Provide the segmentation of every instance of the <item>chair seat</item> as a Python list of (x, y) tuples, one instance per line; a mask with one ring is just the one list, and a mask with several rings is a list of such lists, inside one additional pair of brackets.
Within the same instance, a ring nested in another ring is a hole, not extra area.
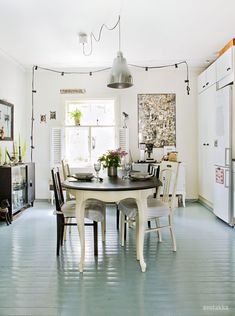
[(136, 200), (132, 198), (127, 198), (122, 200), (121, 200), (118, 205), (118, 209), (125, 215), (129, 218), (131, 219), (136, 217), (138, 210), (137, 203), (136, 205)]
[(85, 218), (92, 220), (92, 221), (101, 222), (104, 220), (105, 212), (105, 203), (104, 203), (101, 201), (94, 199), (89, 199), (86, 201), (85, 208)]
[(69, 207), (74, 207), (75, 209), (76, 201), (77, 200), (69, 200), (67, 201), (66, 201), (64, 205), (67, 205)]
[(75, 204), (73, 205), (70, 203), (65, 203), (61, 208), (62, 211), (65, 218), (71, 217), (69, 218), (74, 218), (76, 217), (75, 210)]
[(170, 209), (168, 203), (164, 203), (160, 200), (151, 196), (149, 196), (147, 200), (147, 205), (146, 218), (148, 219), (158, 217), (168, 216), (170, 213)]
[[(94, 199), (88, 199), (85, 204), (85, 213), (84, 217), (93, 221), (100, 222), (104, 220), (105, 205), (102, 201)], [(75, 210), (76, 205), (76, 201), (71, 200), (67, 202), (62, 206), (62, 211), (64, 215), (64, 217), (76, 217)]]
[[(146, 217), (149, 218), (167, 216), (170, 212), (169, 206), (168, 203), (164, 203), (158, 199), (154, 198), (153, 196), (149, 196), (147, 200), (147, 205), (148, 207), (146, 213)], [(137, 205), (135, 199), (131, 198), (127, 198), (119, 202), (118, 206), (120, 211), (129, 218), (135, 218), (137, 214), (138, 210)]]

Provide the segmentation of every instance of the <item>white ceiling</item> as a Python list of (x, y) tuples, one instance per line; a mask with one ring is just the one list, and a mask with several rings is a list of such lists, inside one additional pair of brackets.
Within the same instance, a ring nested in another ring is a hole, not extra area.
[(0, 49), (26, 67), (34, 65), (62, 68), (71, 68), (101, 66), (110, 66), (118, 49), (118, 30), (111, 31), (103, 30), (100, 43), (94, 43), (94, 50), (90, 57), (83, 56), (81, 47), (78, 40), (78, 32), (94, 32), (97, 36), (102, 23), (112, 26), (116, 23), (119, 13), (121, 16), (122, 50), (129, 63), (135, 63), (143, 65), (158, 65), (185, 60), (192, 66), (204, 66), (207, 60), (213, 59), (218, 51), (231, 39), (235, 36), (235, 0), (114, 0), (0, 0)]

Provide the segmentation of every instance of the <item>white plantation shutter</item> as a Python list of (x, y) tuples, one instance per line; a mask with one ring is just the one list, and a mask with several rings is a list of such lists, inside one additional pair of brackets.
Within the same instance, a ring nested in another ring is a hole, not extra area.
[(119, 146), (120, 148), (128, 153), (128, 158), (129, 156), (129, 150), (130, 152), (129, 143), (129, 129), (127, 128), (120, 128), (119, 131)]
[(52, 168), (60, 164), (61, 164), (61, 160), (63, 159), (64, 155), (64, 129), (62, 128), (57, 127), (51, 129), (50, 142), (50, 164), (51, 168)]

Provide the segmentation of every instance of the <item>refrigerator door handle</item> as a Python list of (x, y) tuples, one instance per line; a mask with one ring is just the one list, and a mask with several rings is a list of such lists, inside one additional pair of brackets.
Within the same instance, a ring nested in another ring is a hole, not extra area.
[(225, 148), (225, 166), (230, 166), (230, 160), (231, 162), (230, 155), (230, 148)]
[(226, 169), (225, 172), (225, 179), (224, 186), (225, 188), (229, 188), (230, 187), (229, 178), (229, 170)]

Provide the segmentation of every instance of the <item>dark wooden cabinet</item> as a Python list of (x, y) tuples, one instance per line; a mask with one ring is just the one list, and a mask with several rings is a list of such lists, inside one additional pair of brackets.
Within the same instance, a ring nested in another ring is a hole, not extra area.
[(21, 164), (14, 166), (0, 166), (0, 201), (4, 199), (8, 199), (10, 206), (10, 214), (11, 218), (16, 214), (26, 207), (33, 204), (35, 197), (35, 163), (24, 163), (26, 164)]

